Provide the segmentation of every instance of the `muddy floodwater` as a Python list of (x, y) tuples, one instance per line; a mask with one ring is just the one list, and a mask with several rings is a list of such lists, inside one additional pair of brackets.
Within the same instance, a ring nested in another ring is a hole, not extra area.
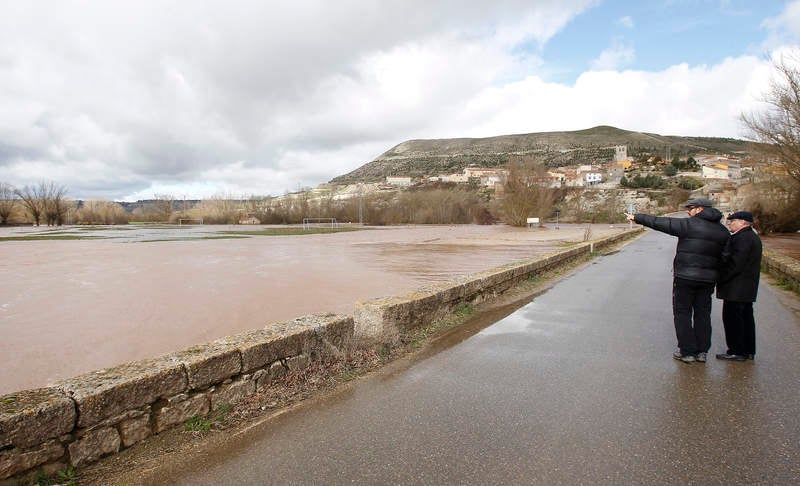
[[(559, 229), (461, 225), (376, 228), (344, 233), (291, 236), (259, 236), (237, 239), (207, 239), (223, 230), (253, 230), (259, 227), (129, 228), (85, 231), (79, 228), (59, 229), (54, 235), (94, 234), (108, 239), (84, 240), (0, 241), (0, 394), (50, 384), (61, 379), (132, 360), (143, 359), (309, 313), (328, 312), (352, 314), (355, 301), (396, 294), (460, 274), (471, 273), (565, 247), (584, 238), (585, 227), (562, 225)], [(0, 238), (33, 235), (46, 230), (31, 228), (1, 228)], [(591, 231), (594, 238), (621, 231), (628, 225), (595, 225)]]
[(796, 259), (800, 260), (800, 233), (793, 233), (791, 234), (772, 234), (762, 237), (765, 247), (769, 250), (773, 250)]

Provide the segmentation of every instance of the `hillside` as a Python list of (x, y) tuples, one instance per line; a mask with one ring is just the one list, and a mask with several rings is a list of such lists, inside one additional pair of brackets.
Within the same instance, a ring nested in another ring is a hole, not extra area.
[(749, 142), (728, 138), (666, 136), (648, 133), (629, 131), (607, 126), (599, 126), (587, 130), (509, 135), (484, 138), (466, 138), (405, 141), (387, 151), (374, 160), (347, 174), (336, 177), (330, 182), (341, 183), (380, 181), (390, 175), (419, 177), (458, 172), (472, 164), (484, 167), (504, 166), (513, 156), (531, 156), (551, 166), (606, 162), (613, 158), (615, 145), (627, 145), (630, 158), (644, 152), (664, 156), (669, 146), (672, 154), (691, 155), (701, 152), (724, 153), (741, 153), (746, 151)]

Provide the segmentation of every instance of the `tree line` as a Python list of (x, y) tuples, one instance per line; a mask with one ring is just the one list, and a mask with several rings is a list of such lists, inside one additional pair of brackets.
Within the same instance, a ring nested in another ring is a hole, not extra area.
[(0, 182), (0, 224), (7, 224), (18, 204), (25, 210), (32, 220), (33, 224), (37, 226), (44, 223), (50, 226), (64, 224), (66, 216), (69, 210), (69, 203), (66, 197), (67, 192), (65, 187), (54, 182), (42, 182), (36, 185), (27, 185), (21, 188), (16, 188), (9, 184)]

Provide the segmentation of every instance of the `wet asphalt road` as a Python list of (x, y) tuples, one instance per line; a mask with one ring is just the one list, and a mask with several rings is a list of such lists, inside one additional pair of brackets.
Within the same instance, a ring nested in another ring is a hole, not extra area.
[[(408, 365), (405, 369), (361, 380), (351, 390), (279, 417), (223, 453), (197, 459), (189, 468), (159, 478), (159, 482), (191, 484), (799, 484), (800, 480), (800, 369), (797, 358), (800, 347), (800, 320), (778, 302), (775, 293), (762, 283), (757, 310), (758, 354), (754, 362), (730, 363), (710, 359), (707, 364), (682, 364), (670, 358), (675, 341), (671, 315), (671, 265), (676, 239), (652, 232), (613, 255), (602, 257), (507, 317), (439, 353)], [(721, 301), (714, 300), (712, 353), (725, 351), (720, 311)]]

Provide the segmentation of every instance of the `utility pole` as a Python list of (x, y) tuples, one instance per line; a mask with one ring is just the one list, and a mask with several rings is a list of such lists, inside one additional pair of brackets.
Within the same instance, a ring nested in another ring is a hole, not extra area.
[(359, 183), (359, 225), (363, 227), (363, 183)]

